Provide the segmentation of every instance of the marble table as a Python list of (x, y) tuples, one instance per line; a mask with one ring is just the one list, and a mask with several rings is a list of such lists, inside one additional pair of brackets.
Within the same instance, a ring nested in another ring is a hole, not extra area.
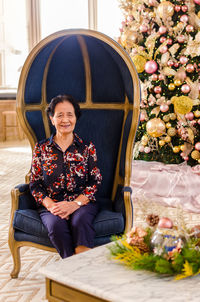
[(159, 277), (154, 273), (143, 271), (133, 271), (110, 259), (108, 245), (105, 245), (81, 254), (73, 256), (63, 260), (59, 260), (53, 264), (48, 265), (39, 270), (46, 278), (46, 284), (47, 300), (52, 301), (93, 302), (98, 301), (127, 302), (167, 302), (187, 302), (200, 301), (200, 275), (198, 276), (178, 281), (174, 281), (172, 277)]

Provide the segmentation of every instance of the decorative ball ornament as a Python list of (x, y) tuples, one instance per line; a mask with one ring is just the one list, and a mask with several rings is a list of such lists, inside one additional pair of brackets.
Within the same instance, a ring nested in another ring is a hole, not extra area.
[(144, 147), (145, 146), (141, 145), (139, 147), (139, 152), (144, 152)]
[(183, 15), (180, 17), (180, 21), (184, 23), (187, 23), (188, 21), (188, 16), (187, 15)]
[(160, 118), (154, 118), (150, 120), (149, 120), (146, 125), (146, 129), (148, 134), (153, 137), (158, 137), (164, 134), (166, 129), (165, 124)]
[(166, 37), (162, 36), (160, 39), (160, 43), (164, 43), (166, 41)]
[[(174, 12), (174, 6), (171, 2), (167, 1), (164, 1), (160, 3), (157, 8), (157, 12), (160, 18), (165, 18), (166, 16), (169, 17), (173, 16)], [(198, 0), (194, 0), (196, 1)]]
[(174, 83), (170, 83), (168, 86), (168, 89), (171, 91), (173, 91), (176, 87)]
[(157, 81), (158, 79), (158, 78), (157, 74), (153, 74), (152, 77), (152, 81)]
[(193, 112), (188, 112), (190, 113), (185, 114), (185, 118), (191, 121), (193, 120), (194, 116)]
[(183, 12), (187, 12), (188, 10), (188, 6), (187, 5), (183, 5), (181, 8)]
[(195, 145), (195, 149), (199, 151), (200, 151), (200, 142), (197, 142)]
[(160, 26), (159, 29), (159, 33), (161, 34), (165, 34), (167, 31), (167, 27), (163, 26)]
[(156, 72), (158, 68), (158, 67), (157, 63), (153, 60), (149, 60), (151, 61), (147, 61), (145, 65), (145, 71), (150, 74), (152, 74)]
[(194, 31), (194, 27), (191, 25), (189, 23), (186, 27), (186, 31), (189, 33)]
[(168, 49), (167, 45), (164, 45), (159, 48), (161, 54), (162, 53), (163, 54), (167, 52), (168, 50)]
[(200, 0), (194, 0), (194, 3), (198, 5), (200, 5)]
[(189, 73), (193, 73), (194, 71), (194, 65), (192, 64), (187, 64), (186, 67), (186, 71)]
[(175, 153), (179, 153), (180, 149), (180, 147), (178, 146), (174, 146), (173, 149), (174, 154)]
[(185, 94), (189, 93), (191, 89), (189, 85), (188, 84), (184, 84), (183, 86), (182, 84), (181, 91)]
[(172, 45), (173, 42), (171, 38), (169, 38), (168, 40), (167, 38), (167, 43), (168, 45)]
[(200, 158), (200, 152), (196, 150), (194, 150), (193, 152), (192, 150), (191, 157), (195, 160), (199, 160)]
[(192, 110), (193, 104), (193, 100), (190, 98), (186, 96), (182, 96), (178, 97), (172, 97), (171, 100), (174, 105), (175, 112), (179, 113), (180, 114), (184, 114), (188, 113)]
[(165, 122), (169, 122), (170, 118), (170, 116), (168, 115), (164, 115), (163, 118), (164, 123)]
[(174, 80), (175, 87), (176, 86), (180, 86), (182, 84), (181, 80), (178, 79)]
[(171, 142), (171, 138), (168, 134), (165, 138), (165, 142), (167, 143)]
[(169, 110), (169, 106), (167, 104), (164, 104), (160, 105), (160, 111), (163, 112), (167, 112)]
[(200, 111), (198, 110), (197, 109), (194, 113), (194, 115), (197, 119), (198, 118), (200, 117)]
[(185, 145), (181, 145), (180, 148), (181, 151), (185, 151)]
[(164, 75), (163, 74), (159, 74), (159, 77), (158, 77), (160, 81), (164, 80)]
[(139, 27), (139, 28), (141, 32), (146, 33), (148, 30), (149, 29), (147, 25), (143, 24)]
[(171, 60), (170, 59), (167, 63), (168, 66), (172, 67), (174, 64), (175, 63)]
[(146, 60), (143, 56), (139, 55), (133, 55), (135, 56), (131, 56), (131, 58), (135, 66), (138, 73), (142, 73), (145, 69)]
[(167, 134), (171, 137), (175, 136), (176, 134), (176, 129), (172, 127), (167, 130)]
[(185, 36), (183, 35), (181, 35), (177, 37), (177, 41), (180, 43), (184, 43), (185, 41)]
[(137, 41), (138, 37), (138, 33), (134, 31), (130, 30), (129, 30), (125, 32), (124, 32), (121, 37), (121, 41), (123, 46), (125, 47), (132, 48)]
[(175, 5), (174, 9), (177, 13), (178, 12), (181, 10), (181, 6), (179, 5)]
[(151, 150), (150, 147), (145, 147), (144, 150), (145, 153), (150, 153)]
[(154, 87), (154, 91), (156, 94), (160, 94), (162, 92), (162, 88), (160, 86), (156, 86)]
[(141, 112), (140, 116), (140, 120), (141, 122), (145, 121), (146, 115), (144, 112)]
[(171, 120), (176, 120), (177, 117), (175, 113), (171, 113), (169, 117), (170, 117)]
[(164, 140), (160, 140), (159, 143), (159, 144), (161, 147), (165, 145), (165, 141)]
[(166, 123), (166, 127), (167, 129), (171, 128), (171, 123), (169, 122)]
[(188, 58), (184, 56), (181, 56), (179, 60), (180, 60), (180, 63), (184, 65), (185, 64), (188, 62)]

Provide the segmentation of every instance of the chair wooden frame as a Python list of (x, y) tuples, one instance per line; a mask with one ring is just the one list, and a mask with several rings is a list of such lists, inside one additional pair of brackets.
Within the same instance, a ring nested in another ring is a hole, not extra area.
[[(30, 127), (26, 118), (26, 111), (31, 110), (41, 110), (46, 134), (46, 138), (50, 136), (50, 128), (45, 110), (47, 106), (46, 93), (45, 89), (48, 71), (51, 60), (51, 56), (50, 56), (45, 68), (44, 76), (42, 84), (42, 100), (40, 104), (25, 104), (24, 99), (25, 85), (29, 70), (32, 63), (39, 52), (45, 45), (55, 39), (63, 36), (65, 40), (72, 35), (78, 35), (78, 39), (81, 47), (84, 60), (86, 80), (86, 103), (80, 103), (81, 109), (87, 109), (91, 108), (96, 109), (102, 109), (104, 105), (100, 103), (92, 103), (91, 82), (90, 65), (87, 50), (81, 35), (86, 35), (94, 37), (106, 43), (114, 49), (121, 56), (128, 68), (132, 78), (134, 90), (133, 94), (134, 103), (130, 104), (127, 97), (125, 95), (125, 104), (114, 103), (106, 104), (106, 109), (115, 109), (124, 110), (124, 116), (123, 129), (129, 111), (133, 110), (133, 117), (130, 132), (127, 143), (125, 169), (125, 176), (123, 180), (119, 175), (120, 153), (119, 151), (117, 162), (114, 180), (114, 184), (112, 194), (112, 201), (116, 193), (117, 187), (120, 184), (124, 186), (124, 197), (126, 216), (126, 221), (125, 232), (129, 231), (133, 225), (133, 207), (131, 199), (130, 183), (133, 145), (139, 120), (140, 96), (140, 85), (138, 76), (130, 57), (121, 47), (118, 43), (114, 41), (110, 38), (103, 34), (95, 31), (89, 30), (79, 29), (77, 30), (66, 30), (55, 33), (42, 40), (30, 53), (23, 67), (20, 78), (17, 96), (17, 112), (20, 124), (30, 143), (33, 150), (33, 148), (37, 140), (35, 135)], [(19, 196), (24, 193), (15, 188), (11, 193), (12, 202), (8, 242), (14, 262), (14, 267), (11, 273), (11, 278), (17, 278), (21, 267), (19, 249), (23, 246), (33, 247), (49, 251), (56, 252), (56, 249), (30, 242), (22, 241), (15, 241), (14, 236), (13, 221), (15, 212), (18, 208), (19, 202)], [(120, 146), (119, 150), (122, 148), (122, 142), (123, 134), (122, 132)], [(26, 178), (26, 183), (28, 183), (28, 175)]]

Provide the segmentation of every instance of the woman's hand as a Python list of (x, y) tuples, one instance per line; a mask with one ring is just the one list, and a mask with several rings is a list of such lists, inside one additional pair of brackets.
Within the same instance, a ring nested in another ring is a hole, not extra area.
[(79, 206), (74, 202), (73, 201), (69, 202), (65, 201), (60, 201), (62, 202), (58, 202), (51, 206), (49, 210), (52, 214), (57, 215), (63, 219), (69, 219), (69, 216), (79, 208)]

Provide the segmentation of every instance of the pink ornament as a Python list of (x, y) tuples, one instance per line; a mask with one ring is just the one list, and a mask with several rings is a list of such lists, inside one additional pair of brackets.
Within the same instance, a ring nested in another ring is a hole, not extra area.
[(144, 152), (144, 146), (140, 145), (139, 148), (139, 152)]
[(152, 76), (152, 80), (155, 81), (157, 81), (158, 77), (157, 74), (153, 74)]
[(167, 63), (168, 66), (172, 67), (174, 64), (175, 63), (171, 60), (170, 59)]
[(158, 228), (169, 228), (169, 229), (173, 228), (173, 222), (171, 221), (172, 220), (166, 217), (162, 217), (162, 219), (161, 217), (158, 224)]
[(186, 70), (189, 74), (190, 73), (194, 72), (194, 65), (192, 64), (187, 64), (186, 66)]
[(154, 89), (154, 91), (156, 94), (160, 94), (162, 90), (163, 89), (159, 86), (155, 86)]
[(194, 31), (194, 27), (193, 26), (189, 24), (189, 25), (186, 26), (186, 31), (189, 32), (193, 32)]
[(185, 41), (185, 36), (183, 35), (181, 35), (177, 37), (178, 42), (180, 43), (184, 43)]
[(169, 38), (168, 40), (167, 38), (167, 43), (168, 45), (172, 45), (173, 42), (171, 38)]
[(160, 43), (164, 43), (166, 41), (166, 37), (162, 36), (160, 39)]
[(185, 113), (185, 118), (191, 121), (193, 120), (194, 116), (195, 115), (191, 112), (190, 112), (186, 114)]
[(188, 84), (184, 84), (183, 86), (182, 84), (181, 91), (185, 94), (186, 94), (190, 92), (190, 86)]
[(195, 149), (199, 151), (200, 151), (200, 142), (197, 142), (195, 145)]
[(194, 0), (194, 3), (200, 5), (200, 0)]
[(160, 107), (161, 112), (167, 112), (169, 110), (169, 106), (166, 104), (162, 104)]
[(180, 59), (180, 63), (182, 64), (186, 64), (188, 62), (188, 58), (184, 56), (181, 56)]
[(163, 74), (159, 74), (159, 79), (160, 81), (164, 80), (164, 75)]
[(178, 62), (174, 62), (174, 67), (178, 68), (179, 67), (179, 63)]
[(141, 122), (145, 120), (146, 116), (144, 112), (141, 112), (140, 116), (140, 120)]
[(145, 147), (144, 150), (145, 153), (150, 153), (151, 150), (150, 147)]
[(187, 15), (183, 15), (180, 17), (180, 21), (184, 23), (187, 23), (188, 21), (188, 16)]
[(181, 6), (179, 5), (175, 5), (174, 9), (177, 13), (178, 12), (181, 10)]
[(158, 67), (157, 63), (153, 60), (149, 60), (151, 61), (147, 61), (145, 65), (145, 71), (150, 74), (152, 74), (156, 72), (158, 68)]
[(165, 34), (167, 32), (167, 28), (164, 26), (160, 26), (159, 31), (160, 34)]
[(186, 156), (182, 158), (186, 161), (190, 160), (189, 159), (189, 158), (190, 157)]
[(141, 32), (146, 33), (148, 30), (148, 26), (144, 24), (142, 24), (139, 29), (140, 29)]
[(168, 47), (165, 45), (160, 47), (160, 52), (163, 54), (167, 52), (168, 51)]
[(193, 120), (189, 123), (193, 126), (196, 124), (196, 120)]
[(188, 9), (187, 5), (183, 5), (181, 8), (183, 12), (187, 12), (188, 10)]
[(200, 120), (199, 118), (198, 123), (200, 126)]

